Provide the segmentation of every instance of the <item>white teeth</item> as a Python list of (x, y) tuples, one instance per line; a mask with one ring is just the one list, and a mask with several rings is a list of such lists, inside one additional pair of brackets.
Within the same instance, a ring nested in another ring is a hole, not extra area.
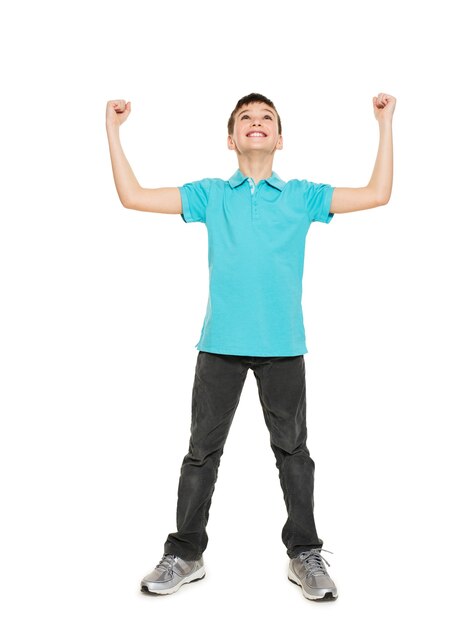
[(262, 133), (256, 132), (255, 132), (253, 133), (249, 133), (248, 136), (260, 137), (264, 137), (267, 136)]

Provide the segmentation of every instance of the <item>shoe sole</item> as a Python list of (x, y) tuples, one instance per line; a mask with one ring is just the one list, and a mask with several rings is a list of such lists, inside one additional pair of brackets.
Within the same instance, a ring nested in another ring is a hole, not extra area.
[(288, 579), (295, 584), (301, 587), (302, 592), (305, 598), (311, 600), (315, 600), (319, 601), (324, 600), (324, 601), (335, 600), (338, 596), (337, 591), (330, 590), (329, 592), (326, 588), (323, 592), (319, 590), (319, 594), (323, 594), (315, 596), (307, 593), (304, 589), (300, 581), (293, 571), (289, 567), (288, 574)]
[(151, 593), (157, 595), (168, 595), (173, 593), (177, 591), (182, 585), (200, 580), (205, 577), (205, 571), (204, 566), (194, 572), (190, 575), (182, 579), (178, 584), (173, 587), (164, 589), (164, 588), (151, 588), (159, 583), (141, 583), (141, 591), (145, 593)]

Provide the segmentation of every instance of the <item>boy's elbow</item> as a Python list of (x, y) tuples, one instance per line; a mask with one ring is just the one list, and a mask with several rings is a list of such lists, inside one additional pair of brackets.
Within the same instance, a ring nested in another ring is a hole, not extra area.
[(386, 195), (380, 196), (377, 199), (377, 206), (383, 206), (387, 204), (390, 200), (391, 194)]
[(125, 209), (141, 210), (140, 209), (138, 201), (138, 195), (136, 192), (135, 194), (123, 196), (124, 197), (120, 197), (121, 203)]
[(124, 208), (129, 209), (135, 209), (135, 207), (130, 200), (121, 200), (121, 203)]

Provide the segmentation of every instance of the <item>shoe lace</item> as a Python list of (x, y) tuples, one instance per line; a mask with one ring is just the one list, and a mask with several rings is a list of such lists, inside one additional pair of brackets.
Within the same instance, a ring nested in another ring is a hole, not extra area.
[(334, 554), (329, 551), (322, 548), (315, 548), (305, 552), (300, 553), (299, 556), (300, 559), (307, 571), (307, 575), (319, 576), (320, 575), (327, 575), (327, 572), (323, 563), (324, 561), (328, 566), (330, 565), (326, 559), (320, 554), (320, 551), (329, 552), (330, 554)]
[(171, 572), (175, 563), (175, 561), (177, 557), (175, 555), (171, 554), (164, 554), (159, 563), (157, 564), (156, 569), (161, 568), (166, 569)]

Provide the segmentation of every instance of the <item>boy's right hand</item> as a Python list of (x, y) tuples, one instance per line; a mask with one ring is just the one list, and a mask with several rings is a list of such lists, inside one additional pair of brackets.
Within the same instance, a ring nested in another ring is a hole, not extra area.
[(129, 115), (131, 111), (131, 102), (127, 102), (127, 104), (125, 100), (111, 100), (107, 102), (106, 113), (106, 126), (110, 128), (116, 127), (117, 128), (125, 121)]

